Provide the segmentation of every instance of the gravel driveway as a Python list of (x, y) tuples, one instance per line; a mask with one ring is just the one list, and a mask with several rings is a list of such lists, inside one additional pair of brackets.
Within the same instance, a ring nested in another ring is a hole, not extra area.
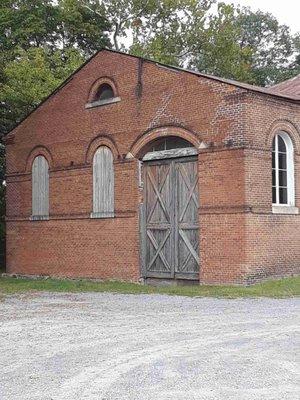
[(149, 295), (125, 295), (92, 293), (84, 294), (48, 294), (44, 293), (8, 297), (0, 305), (0, 400), (84, 400), (170, 400), (231, 399), (242, 400), (299, 399), (299, 331), (300, 299), (281, 300), (261, 299), (222, 300)]

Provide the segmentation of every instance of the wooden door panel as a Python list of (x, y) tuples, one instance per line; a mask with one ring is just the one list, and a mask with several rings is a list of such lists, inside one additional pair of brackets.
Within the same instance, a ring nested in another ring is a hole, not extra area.
[(145, 163), (143, 167), (144, 185), (143, 223), (142, 245), (143, 251), (143, 269), (145, 277), (155, 277), (196, 279), (199, 271), (199, 246), (198, 223), (198, 209), (199, 205), (198, 192), (198, 184), (197, 161), (189, 159), (154, 161)]
[(176, 165), (177, 179), (177, 189), (178, 197), (177, 201), (178, 211), (178, 222), (181, 223), (187, 222), (189, 224), (193, 222), (198, 225), (198, 210), (199, 206), (198, 185), (198, 181), (197, 166), (196, 162), (192, 161), (192, 162), (183, 163), (179, 163)]
[(145, 267), (147, 276), (163, 276), (170, 277), (174, 274), (173, 261), (173, 238), (172, 221), (173, 203), (171, 179), (172, 175), (172, 165), (169, 163), (153, 163), (145, 166), (144, 171), (144, 180), (145, 190), (144, 194), (145, 212), (146, 221), (145, 226), (146, 232), (145, 239), (146, 243), (145, 248)]
[(170, 223), (171, 221), (170, 217), (171, 201), (171, 196), (170, 173), (171, 165), (165, 164), (163, 165), (153, 165), (149, 166), (145, 169), (146, 177), (146, 185), (147, 189), (146, 198), (146, 209), (147, 223), (161, 223), (165, 222)]
[(199, 258), (199, 245), (198, 222), (199, 216), (198, 211), (199, 205), (197, 161), (176, 162), (176, 177), (177, 195), (176, 202), (177, 204), (175, 212), (176, 218), (176, 234), (178, 254), (175, 271), (175, 274), (189, 274), (193, 275), (198, 273), (200, 261)]
[(148, 273), (156, 273), (154, 272), (162, 273), (171, 274), (172, 270), (171, 262), (172, 258), (171, 229), (149, 229), (148, 227), (147, 232), (147, 258), (146, 260)]
[(184, 273), (197, 273), (199, 270), (199, 254), (198, 256), (199, 247), (198, 228), (196, 229), (191, 229), (179, 230), (179, 238), (178, 249), (179, 247), (178, 256), (178, 267), (177, 272)]

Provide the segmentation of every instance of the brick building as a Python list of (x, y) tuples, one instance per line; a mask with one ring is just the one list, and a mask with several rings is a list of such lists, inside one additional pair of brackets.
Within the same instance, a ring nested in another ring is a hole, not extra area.
[(300, 261), (300, 149), (300, 93), (289, 92), (287, 88), (266, 89), (172, 67), (109, 50), (101, 50), (78, 70), (6, 136), (7, 162), (7, 269), (8, 273), (129, 280), (151, 279), (194, 280), (204, 283), (250, 283), (269, 277), (286, 276), (299, 273)]

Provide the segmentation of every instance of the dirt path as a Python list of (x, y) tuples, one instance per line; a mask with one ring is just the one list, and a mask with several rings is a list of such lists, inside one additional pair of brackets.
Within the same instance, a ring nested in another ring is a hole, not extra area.
[(154, 295), (122, 295), (89, 293), (85, 294), (46, 294), (13, 296), (0, 303), (0, 400), (151, 400), (224, 400), (272, 400), (298, 400), (300, 391), (299, 380), (300, 343), (299, 338), (300, 300), (243, 299), (239, 300), (199, 299)]

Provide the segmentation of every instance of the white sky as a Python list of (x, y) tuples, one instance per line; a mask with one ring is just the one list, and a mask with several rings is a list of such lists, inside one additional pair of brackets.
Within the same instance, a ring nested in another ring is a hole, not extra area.
[(259, 9), (265, 12), (269, 12), (275, 16), (281, 24), (287, 24), (291, 29), (292, 33), (300, 32), (300, 0), (222, 0), (226, 3), (232, 3), (236, 5), (240, 4), (242, 6), (248, 6), (254, 11)]

